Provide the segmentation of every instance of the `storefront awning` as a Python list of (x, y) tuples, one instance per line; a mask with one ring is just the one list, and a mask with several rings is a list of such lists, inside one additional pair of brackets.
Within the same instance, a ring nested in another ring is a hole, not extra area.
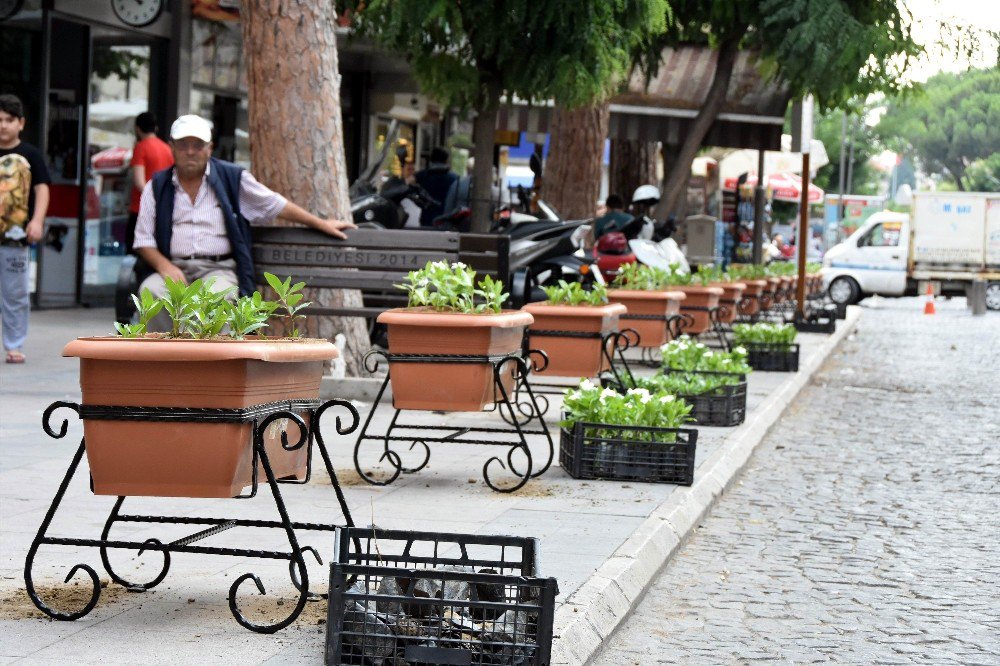
[[(711, 87), (718, 51), (700, 45), (665, 50), (658, 75), (646, 86), (644, 77), (638, 72), (629, 81), (626, 91), (611, 98), (610, 138), (643, 141), (661, 141), (671, 145), (680, 145)], [(738, 54), (724, 107), (702, 143), (707, 146), (780, 150), (784, 115), (790, 96), (785, 86), (763, 80), (757, 69), (757, 54), (745, 51)], [(497, 129), (542, 133), (549, 132), (551, 104), (529, 105), (516, 101), (501, 108)]]

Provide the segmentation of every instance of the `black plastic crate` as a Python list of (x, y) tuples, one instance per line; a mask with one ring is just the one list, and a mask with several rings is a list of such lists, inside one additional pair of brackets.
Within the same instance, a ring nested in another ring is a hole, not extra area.
[(787, 345), (751, 344), (743, 345), (747, 350), (747, 362), (753, 370), (763, 371), (786, 372), (797, 372), (799, 364), (799, 354), (800, 346), (796, 344)]
[(537, 577), (537, 542), (531, 538), (502, 537), (351, 528), (338, 531), (338, 562), (331, 565), (326, 653), (326, 664), (470, 664), (547, 664), (550, 658), (554, 605), (558, 587), (555, 579)]
[(492, 569), (494, 573), (527, 576), (539, 575), (537, 539), (529, 537), (451, 533), (354, 527), (337, 529), (336, 561), (345, 564), (364, 564), (408, 568), (437, 568), (450, 566), (481, 567)]
[(607, 479), (689, 485), (693, 484), (697, 431), (689, 428), (660, 428), (575, 422), (571, 429), (562, 428), (560, 443), (560, 465), (573, 477), (579, 479)]
[(736, 426), (744, 422), (746, 413), (747, 385), (745, 379), (738, 384), (732, 385), (725, 385), (705, 393), (690, 396), (684, 395), (678, 396), (692, 406), (691, 416), (694, 425), (728, 427)]
[(794, 324), (798, 332), (830, 334), (834, 333), (836, 329), (836, 313), (834, 312), (829, 317), (823, 316), (796, 322)]

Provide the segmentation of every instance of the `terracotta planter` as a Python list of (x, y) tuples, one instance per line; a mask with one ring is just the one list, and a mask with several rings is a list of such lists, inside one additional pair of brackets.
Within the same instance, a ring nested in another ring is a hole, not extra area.
[(740, 281), (747, 287), (744, 293), (745, 298), (740, 309), (740, 314), (751, 316), (760, 312), (761, 307), (760, 298), (768, 282), (762, 279), (745, 279)]
[(724, 292), (722, 288), (709, 286), (707, 287), (687, 285), (674, 287), (687, 295), (681, 306), (681, 313), (691, 316), (693, 321), (683, 328), (683, 332), (689, 335), (696, 335), (708, 330), (713, 326), (708, 309), (718, 306)]
[(814, 274), (807, 274), (807, 287), (808, 289), (807, 293), (811, 295), (815, 295), (822, 291), (822, 275), (812, 273)]
[[(440, 312), (425, 308), (399, 308), (385, 311), (378, 316), (377, 322), (387, 324), (390, 354), (416, 354), (498, 356), (520, 352), (524, 331), (533, 321), (532, 314), (520, 311), (506, 311), (500, 314), (469, 314)], [(394, 406), (398, 409), (455, 411), (478, 411), (495, 402), (493, 368), (487, 364), (390, 361), (390, 376)], [(509, 393), (513, 388), (513, 366), (501, 378)]]
[(779, 302), (777, 293), (781, 286), (781, 282), (780, 278), (774, 277), (766, 277), (767, 285), (764, 289), (765, 298), (761, 309), (766, 310), (776, 303)]
[(534, 322), (529, 329), (529, 348), (542, 350), (548, 355), (549, 363), (545, 370), (538, 374), (571, 377), (595, 377), (609, 367), (602, 351), (602, 339), (597, 337), (586, 338), (578, 337), (532, 336), (531, 331), (536, 330), (593, 333), (603, 335), (619, 330), (619, 316), (627, 312), (626, 307), (619, 303), (598, 306), (576, 305), (553, 305), (546, 303), (531, 303), (522, 308), (533, 316)]
[[(106, 338), (81, 338), (66, 345), (62, 355), (81, 358), (80, 379), (84, 406), (204, 408), (239, 409), (281, 400), (298, 399), (317, 400), (324, 361), (338, 357), (337, 347), (323, 340), (238, 340), (215, 341)], [(96, 495), (234, 497), (252, 483), (252, 424), (100, 420), (84, 419), (85, 446)], [(266, 451), (277, 478), (304, 478), (307, 471), (307, 446), (290, 452), (280, 447), (280, 430), (273, 428), (265, 438)], [(288, 436), (298, 435), (293, 424)]]
[(722, 282), (709, 284), (712, 287), (721, 288), (723, 292), (719, 299), (719, 305), (726, 309), (720, 315), (720, 321), (724, 323), (734, 323), (738, 314), (738, 306), (747, 287), (746, 283), (740, 282)]
[(635, 329), (639, 335), (638, 347), (658, 347), (670, 340), (664, 321), (655, 319), (629, 319), (633, 315), (665, 317), (679, 313), (681, 302), (685, 298), (685, 294), (677, 290), (669, 291), (652, 291), (613, 289), (608, 291), (609, 302), (623, 304), (628, 310), (627, 314), (621, 316), (620, 327)]

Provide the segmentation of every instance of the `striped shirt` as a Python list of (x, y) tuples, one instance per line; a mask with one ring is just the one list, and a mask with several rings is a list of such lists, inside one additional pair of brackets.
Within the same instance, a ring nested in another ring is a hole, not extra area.
[[(232, 251), (225, 227), (225, 222), (214, 191), (207, 181), (210, 164), (193, 202), (180, 184), (177, 175), (173, 174), (175, 193), (172, 222), (173, 226), (170, 249), (171, 258), (197, 256), (225, 255)], [(261, 184), (248, 171), (242, 170), (239, 197), (240, 212), (249, 223), (254, 224), (272, 220), (279, 215), (287, 203), (287, 199)], [(155, 234), (155, 201), (150, 180), (145, 186), (141, 195), (133, 248), (156, 247)]]

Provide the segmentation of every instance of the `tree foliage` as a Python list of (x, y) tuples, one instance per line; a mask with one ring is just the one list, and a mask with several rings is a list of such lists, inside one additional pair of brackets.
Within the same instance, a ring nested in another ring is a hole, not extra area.
[[(887, 111), (880, 120), (877, 131), (889, 149), (915, 156), (925, 172), (951, 176), (959, 189), (971, 189), (975, 187), (967, 172), (976, 160), (985, 160), (1000, 152), (1000, 74), (1000, 66), (989, 69), (971, 70), (959, 74), (941, 73), (929, 79), (920, 94), (890, 101)], [(976, 183), (988, 182), (989, 163), (974, 169)]]
[(721, 100), (713, 98), (713, 94), (725, 96), (732, 68), (722, 68), (723, 56), (735, 49), (754, 49), (760, 54), (762, 73), (777, 85), (785, 85), (793, 99), (813, 95), (820, 109), (836, 108), (876, 92), (897, 93), (907, 88), (901, 74), (922, 49), (911, 36), (909, 16), (896, 0), (763, 0), (757, 2), (733, 2), (729, 0), (675, 0), (672, 4), (676, 27), (648, 43), (636, 54), (638, 63), (649, 76), (656, 73), (662, 48), (689, 43), (703, 43), (719, 50), (720, 55), (715, 78), (717, 84), (707, 96), (699, 115), (678, 151), (678, 160), (671, 174), (666, 175), (663, 196), (655, 214), (662, 217), (675, 209), (685, 189), (691, 162), (721, 107)]
[[(535, 100), (553, 100), (568, 107), (589, 105), (602, 100), (629, 71), (633, 49), (650, 34), (664, 31), (669, 13), (667, 0), (497, 0), (493, 2), (458, 2), (454, 0), (337, 0), (338, 10), (351, 10), (356, 29), (380, 45), (406, 56), (423, 91), (446, 104), (477, 112), (474, 180), (490, 181), (496, 113), (501, 96)], [(473, 195), (474, 224), (478, 231), (488, 224), (488, 200)]]
[[(850, 113), (847, 117), (846, 135), (843, 147), (845, 154), (845, 172), (850, 172), (852, 182), (848, 183), (845, 176), (845, 192), (851, 194), (878, 194), (881, 176), (868, 162), (882, 150), (881, 145), (873, 128), (866, 124), (862, 116)], [(818, 169), (813, 182), (827, 193), (835, 193), (839, 191), (840, 183), (840, 166), (842, 122), (844, 111), (834, 110), (819, 115), (816, 120), (814, 130), (814, 137), (823, 143), (830, 163)], [(854, 144), (853, 165), (848, 165), (851, 156), (850, 147), (852, 135)]]

